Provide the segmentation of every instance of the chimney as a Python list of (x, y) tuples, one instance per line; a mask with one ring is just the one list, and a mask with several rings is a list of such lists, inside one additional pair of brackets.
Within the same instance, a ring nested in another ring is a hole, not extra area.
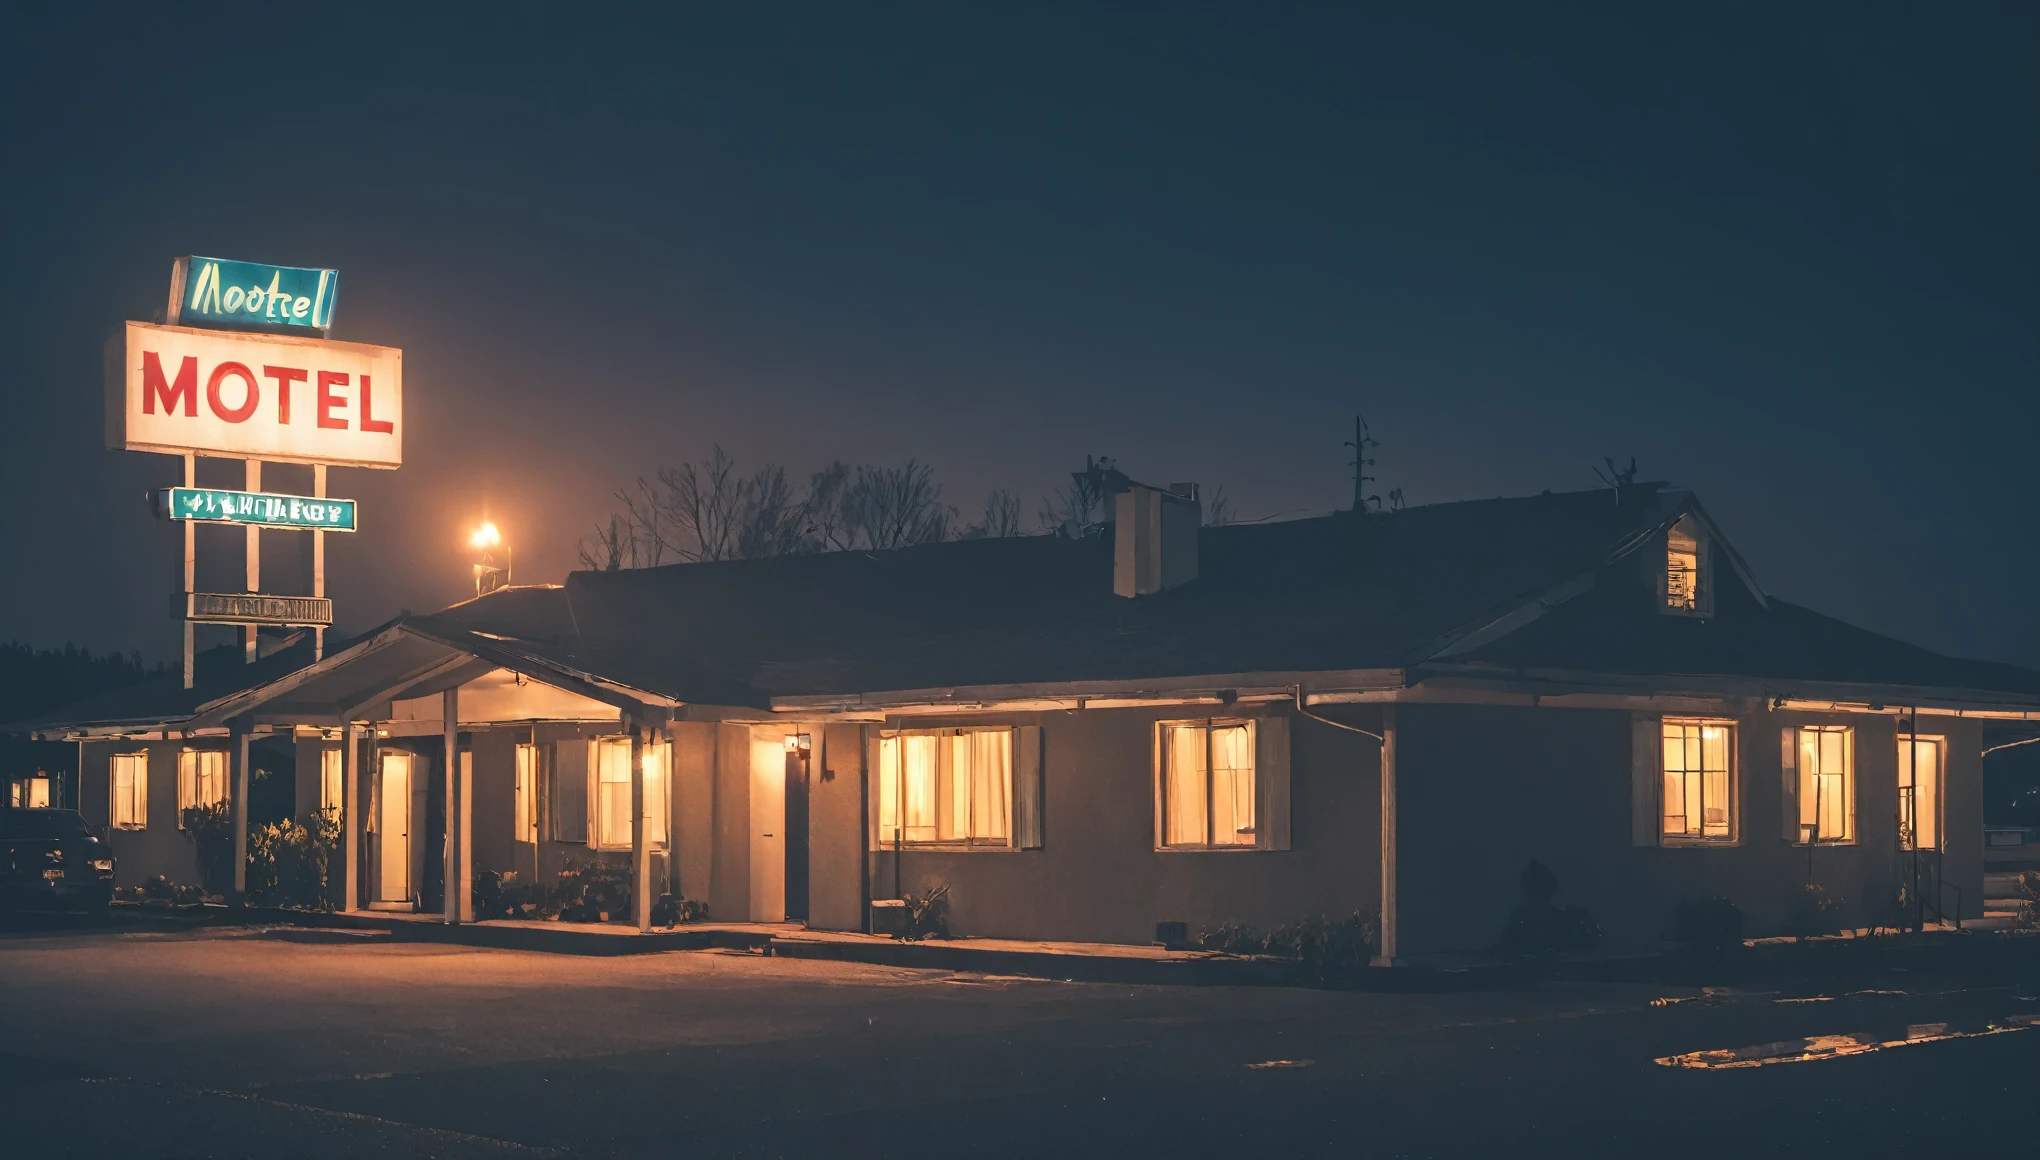
[(1115, 594), (1128, 598), (1160, 592), (1195, 579), (1198, 572), (1198, 540), (1202, 517), (1195, 484), (1174, 484), (1167, 490), (1136, 484), (1114, 497), (1115, 552), (1113, 585)]

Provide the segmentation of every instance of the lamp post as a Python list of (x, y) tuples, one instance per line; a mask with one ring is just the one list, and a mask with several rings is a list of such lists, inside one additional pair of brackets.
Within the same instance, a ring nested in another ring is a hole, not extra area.
[[(494, 523), (484, 520), (469, 536), (469, 546), (479, 554), (473, 568), (477, 597), (510, 585), (514, 559), (511, 547), (505, 540)], [(496, 552), (501, 548), (501, 564), (499, 564)]]

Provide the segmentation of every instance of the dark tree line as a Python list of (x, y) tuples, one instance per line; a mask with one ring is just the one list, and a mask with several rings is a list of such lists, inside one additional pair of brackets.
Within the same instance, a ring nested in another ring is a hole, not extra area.
[(138, 653), (95, 653), (68, 643), (61, 649), (35, 649), (18, 641), (0, 645), (0, 722), (20, 720), (166, 672), (167, 665), (145, 666)]
[[(990, 492), (973, 520), (945, 501), (931, 466), (911, 459), (898, 466), (854, 465), (837, 460), (799, 480), (772, 462), (745, 473), (718, 445), (707, 458), (664, 468), (615, 494), (619, 507), (579, 545), (580, 561), (585, 568), (605, 570), (651, 567), (669, 563), (751, 559), (822, 552), (891, 549), (919, 544), (1082, 530), (1103, 521), (1109, 498), (1131, 482), (1106, 459), (1091, 459), (1043, 503), (1030, 528), (1020, 497), (1004, 489)], [(1232, 507), (1220, 488), (1207, 505), (1211, 522), (1227, 522)]]

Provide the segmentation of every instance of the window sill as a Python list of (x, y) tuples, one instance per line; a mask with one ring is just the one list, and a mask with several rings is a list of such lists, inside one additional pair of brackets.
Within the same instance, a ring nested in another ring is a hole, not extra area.
[(1739, 839), (1717, 838), (1710, 839), (1702, 838), (1679, 838), (1664, 836), (1660, 839), (1659, 849), (1715, 849), (1736, 848), (1744, 845)]
[(1211, 846), (1167, 846), (1155, 847), (1155, 852), (1173, 854), (1192, 854), (1209, 853), (1230, 854), (1272, 852), (1253, 845), (1215, 845)]
[[(1854, 839), (1839, 840), (1824, 840), (1811, 844), (1817, 848), (1837, 847), (1849, 847), (1859, 845), (1858, 840)], [(1803, 841), (1792, 841), (1791, 846), (1796, 849), (1806, 849), (1809, 844)]]
[[(897, 852), (995, 853), (1020, 853), (1030, 848), (1016, 847), (1006, 844), (948, 842), (905, 842), (897, 848)], [(872, 853), (887, 854), (896, 853), (896, 847), (892, 843), (884, 843), (868, 851)]]

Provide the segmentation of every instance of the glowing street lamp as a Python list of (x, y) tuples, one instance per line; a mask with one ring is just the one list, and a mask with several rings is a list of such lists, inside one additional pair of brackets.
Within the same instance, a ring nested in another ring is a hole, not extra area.
[[(495, 524), (485, 520), (473, 530), (469, 538), (469, 547), (479, 553), (473, 568), (477, 597), (511, 584), (512, 550)], [(497, 562), (499, 548), (501, 553), (501, 563)]]

